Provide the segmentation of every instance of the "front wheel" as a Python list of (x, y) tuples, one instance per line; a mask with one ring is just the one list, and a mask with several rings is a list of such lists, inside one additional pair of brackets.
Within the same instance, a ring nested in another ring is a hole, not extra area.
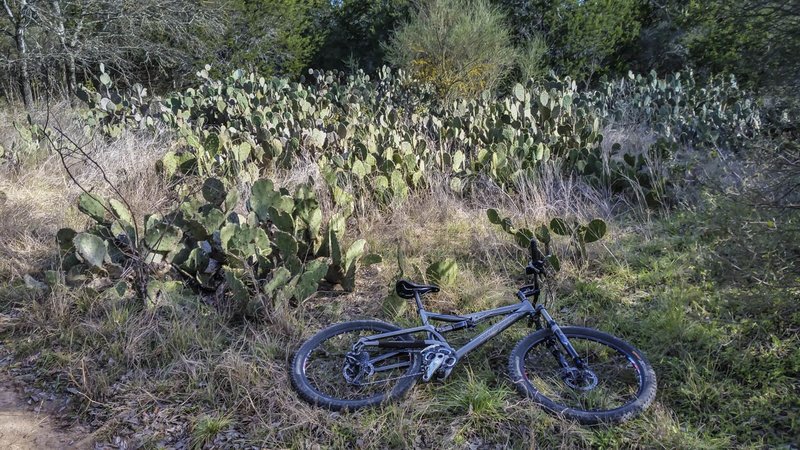
[[(362, 338), (383, 333), (400, 330), (398, 326), (378, 321), (351, 321), (331, 326), (317, 333), (302, 345), (295, 355), (290, 372), (293, 386), (302, 397), (311, 403), (335, 410), (353, 410), (400, 398), (414, 385), (420, 373), (421, 359), (419, 352), (400, 348), (365, 347), (359, 352), (353, 352), (353, 346)], [(413, 340), (412, 336), (400, 335), (392, 340)]]
[[(562, 327), (562, 331), (585, 364), (585, 370), (577, 369), (550, 329), (539, 330), (523, 338), (513, 350), (510, 357), (509, 370), (512, 381), (520, 392), (541, 405), (549, 412), (589, 425), (603, 423), (617, 423), (625, 421), (645, 410), (655, 398), (656, 380), (654, 370), (640, 352), (622, 340), (604, 332), (582, 327)], [(569, 367), (563, 368), (559, 360), (569, 362)]]

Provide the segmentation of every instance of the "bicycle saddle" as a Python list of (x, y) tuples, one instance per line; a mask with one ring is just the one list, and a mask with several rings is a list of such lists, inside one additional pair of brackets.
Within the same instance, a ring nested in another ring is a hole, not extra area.
[(413, 283), (404, 279), (400, 279), (396, 284), (396, 291), (399, 297), (407, 299), (414, 298), (414, 293), (417, 292), (421, 296), (430, 292), (439, 292), (439, 287), (434, 285), (426, 285)]

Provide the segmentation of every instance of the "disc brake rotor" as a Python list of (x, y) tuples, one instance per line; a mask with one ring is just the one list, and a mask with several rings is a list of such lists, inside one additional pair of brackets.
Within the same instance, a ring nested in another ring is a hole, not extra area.
[(594, 388), (598, 383), (597, 377), (591, 370), (585, 369), (582, 370), (574, 367), (570, 367), (562, 370), (562, 378), (567, 385), (574, 389), (584, 390), (585, 391)]

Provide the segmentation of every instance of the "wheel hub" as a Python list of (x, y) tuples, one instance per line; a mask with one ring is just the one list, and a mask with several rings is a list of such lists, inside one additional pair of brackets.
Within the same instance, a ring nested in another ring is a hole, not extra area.
[(343, 376), (348, 383), (356, 385), (361, 385), (365, 379), (367, 379), (373, 375), (374, 371), (374, 367), (369, 361), (370, 357), (368, 352), (362, 350), (358, 352), (348, 352), (345, 356), (345, 362), (343, 370)]
[(562, 369), (562, 378), (567, 385), (574, 389), (577, 389), (585, 391), (592, 389), (597, 385), (598, 381), (597, 377), (590, 369), (580, 369), (573, 367)]

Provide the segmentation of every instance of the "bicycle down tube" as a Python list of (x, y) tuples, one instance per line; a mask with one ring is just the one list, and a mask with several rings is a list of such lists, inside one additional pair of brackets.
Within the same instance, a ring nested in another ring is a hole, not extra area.
[[(428, 346), (447, 342), (442, 333), (469, 327), (491, 318), (504, 315), (508, 317), (493, 325), (467, 342), (464, 346), (456, 350), (456, 355), (459, 360), (468, 353), (502, 332), (522, 318), (539, 313), (540, 307), (534, 308), (521, 289), (517, 294), (521, 301), (515, 304), (458, 316), (428, 312), (423, 307), (418, 293), (415, 293), (418, 309), (424, 325), (406, 329), (379, 334), (360, 339), (356, 346), (377, 346), (387, 348), (423, 348)], [(408, 341), (380, 341), (384, 339), (405, 335), (410, 335), (419, 332), (426, 332), (429, 339)], [(453, 325), (436, 328), (429, 323), (429, 319), (453, 323)], [(538, 294), (538, 290), (529, 293)]]

